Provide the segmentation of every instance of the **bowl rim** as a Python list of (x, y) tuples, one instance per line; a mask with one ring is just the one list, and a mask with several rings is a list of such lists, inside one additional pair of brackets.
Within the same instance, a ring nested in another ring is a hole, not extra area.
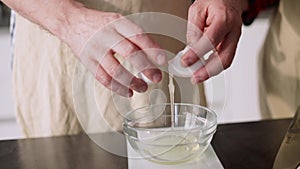
[[(176, 129), (176, 131), (188, 131), (190, 132), (197, 131), (201, 128), (201, 130), (208, 131), (211, 129), (214, 129), (208, 133), (210, 137), (210, 135), (215, 133), (216, 132), (217, 122), (217, 115), (212, 109), (199, 105), (195, 104), (183, 103), (174, 103), (174, 105), (187, 106), (191, 106), (200, 108), (205, 110), (211, 113), (214, 117), (212, 121), (208, 121), (210, 122), (205, 126), (203, 127), (196, 127), (191, 129), (185, 130), (187, 129)], [(159, 104), (154, 104), (145, 106), (132, 110), (125, 114), (124, 119), (124, 121), (122, 125), (123, 127), (123, 131), (126, 136), (131, 138), (132, 139), (137, 140), (141, 140), (137, 138), (130, 135), (126, 132), (127, 129), (135, 131), (138, 129), (140, 131), (146, 131), (150, 129), (144, 128), (134, 128), (128, 125), (127, 121), (128, 119), (128, 115), (138, 110), (143, 109), (154, 106), (160, 106), (164, 105), (167, 106), (171, 106), (171, 103), (157, 103)], [(163, 132), (174, 132), (174, 130), (167, 130)], [(162, 132), (160, 131), (150, 131), (153, 132)]]

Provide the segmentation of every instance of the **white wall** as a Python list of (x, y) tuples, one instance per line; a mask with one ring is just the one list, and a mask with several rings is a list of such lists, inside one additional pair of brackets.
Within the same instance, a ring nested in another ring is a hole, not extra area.
[(249, 121), (254, 121), (262, 119), (259, 106), (257, 68), (258, 56), (269, 27), (270, 17), (271, 11), (267, 11), (260, 16), (251, 26), (243, 27), (242, 34), (238, 47), (235, 58), (230, 68), (223, 73), (206, 82), (206, 87), (207, 99), (210, 107), (218, 113), (219, 117), (219, 122), (222, 123)]
[(15, 116), (13, 108), (11, 81), (11, 66), (10, 45), (9, 32), (8, 28), (4, 27), (1, 27), (0, 30), (0, 139), (10, 139), (17, 138), (21, 137), (21, 133), (16, 123)]

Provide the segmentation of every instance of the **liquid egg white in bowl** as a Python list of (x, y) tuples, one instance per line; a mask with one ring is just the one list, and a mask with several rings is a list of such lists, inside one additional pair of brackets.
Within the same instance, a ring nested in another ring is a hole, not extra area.
[(206, 150), (212, 139), (217, 127), (217, 117), (214, 111), (198, 105), (178, 103), (174, 103), (172, 108), (171, 104), (165, 103), (167, 104), (157, 104), (144, 107), (131, 111), (126, 114), (124, 123), (123, 124), (123, 130), (128, 141), (134, 150), (140, 154), (144, 158), (155, 163), (166, 164), (177, 164), (191, 160), (200, 155)]

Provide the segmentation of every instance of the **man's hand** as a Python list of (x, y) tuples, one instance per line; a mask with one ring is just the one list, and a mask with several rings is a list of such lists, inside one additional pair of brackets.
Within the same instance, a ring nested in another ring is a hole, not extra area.
[(147, 89), (147, 84), (142, 80), (137, 78), (124, 68), (115, 57), (115, 53), (123, 57), (132, 64), (135, 68), (143, 73), (147, 78), (156, 83), (162, 79), (162, 75), (160, 70), (156, 68), (154, 64), (150, 60), (154, 61), (158, 64), (164, 64), (166, 60), (165, 56), (160, 51), (159, 45), (152, 40), (149, 36), (144, 33), (142, 29), (129, 20), (117, 13), (110, 13), (93, 10), (80, 7), (78, 14), (78, 20), (69, 26), (69, 31), (64, 38), (67, 43), (72, 49), (84, 65), (95, 75), (96, 79), (106, 87), (120, 95), (128, 97), (132, 96), (134, 90), (138, 92), (145, 92)]
[(156, 83), (162, 79), (162, 74), (160, 70), (155, 67), (151, 60), (159, 64), (164, 64), (167, 58), (160, 51), (159, 45), (150, 39), (150, 37), (144, 33), (142, 29), (127, 19), (116, 13), (111, 13), (98, 11), (86, 8), (80, 3), (73, 0), (49, 0), (45, 1), (25, 0), (3, 0), (8, 6), (16, 11), (24, 17), (39, 25), (50, 32), (69, 45), (75, 55), (91, 73), (95, 75), (96, 79), (106, 87), (116, 93), (123, 96), (129, 97), (133, 95), (133, 90), (139, 92), (143, 92), (147, 90), (147, 84), (142, 80), (137, 78), (123, 67), (115, 57), (115, 53), (127, 59), (137, 70), (142, 72), (146, 77)]
[[(187, 39), (191, 49), (182, 58), (182, 64), (185, 66), (189, 66), (196, 62), (200, 57), (213, 48), (215, 48), (219, 56), (213, 55), (206, 61), (205, 66), (196, 71), (193, 75), (192, 80), (193, 83), (200, 83), (213, 76), (216, 75), (231, 65), (237, 46), (241, 32), (242, 21), (241, 16), (243, 11), (247, 6), (247, 2), (244, 0), (197, 0), (190, 6), (188, 20), (189, 22), (187, 32)], [(205, 45), (208, 40), (213, 44), (211, 45)]]

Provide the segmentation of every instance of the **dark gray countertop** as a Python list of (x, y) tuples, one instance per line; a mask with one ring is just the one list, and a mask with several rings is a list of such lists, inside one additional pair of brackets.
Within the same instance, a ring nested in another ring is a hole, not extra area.
[[(76, 135), (74, 136), (67, 136), (47, 138), (28, 139), (5, 141), (0, 141), (0, 168), (7, 169), (93, 169), (127, 169), (127, 158), (114, 155), (103, 150), (90, 140), (88, 136), (84, 135)], [(291, 119), (286, 119), (282, 120), (275, 120), (256, 122), (229, 124), (219, 125), (216, 133), (212, 142), (213, 147), (225, 169), (271, 169), (276, 155)]]
[(277, 153), (290, 123), (292, 119), (286, 119), (282, 120), (272, 120), (256, 122), (240, 123), (234, 124), (220, 125), (216, 134), (212, 142), (214, 149), (223, 165), (225, 169), (272, 169), (273, 164)]

